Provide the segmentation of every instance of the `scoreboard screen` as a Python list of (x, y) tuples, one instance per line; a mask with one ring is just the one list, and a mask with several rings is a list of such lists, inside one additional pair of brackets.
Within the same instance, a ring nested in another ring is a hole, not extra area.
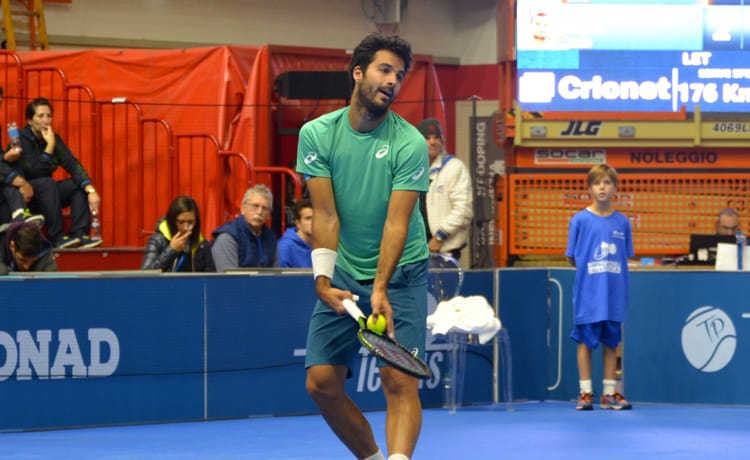
[(531, 111), (581, 111), (663, 112), (694, 111), (698, 105), (701, 112), (750, 112), (750, 0), (516, 0), (516, 53), (518, 76), (517, 99), (523, 109)]

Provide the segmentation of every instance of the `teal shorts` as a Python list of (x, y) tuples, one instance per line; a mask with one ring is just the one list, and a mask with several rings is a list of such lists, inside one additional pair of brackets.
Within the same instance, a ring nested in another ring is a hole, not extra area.
[[(388, 295), (393, 311), (396, 340), (410, 350), (417, 350), (417, 356), (424, 360), (425, 354), (427, 302), (427, 283), (428, 261), (424, 260), (399, 267), (395, 270), (388, 287)], [(347, 377), (351, 377), (354, 359), (361, 346), (356, 334), (359, 326), (350, 316), (338, 314), (318, 299), (315, 305), (310, 321), (307, 338), (305, 368), (317, 365), (346, 365), (348, 369)], [(370, 301), (373, 285), (372, 280), (358, 281), (337, 267), (332, 282), (333, 287), (349, 291), (359, 296), (358, 305), (366, 316), (372, 312)], [(386, 363), (380, 362), (378, 367), (382, 367)]]

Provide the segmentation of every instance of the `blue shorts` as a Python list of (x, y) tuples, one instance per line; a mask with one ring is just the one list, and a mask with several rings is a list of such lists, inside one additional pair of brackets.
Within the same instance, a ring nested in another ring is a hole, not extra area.
[(596, 349), (600, 342), (609, 347), (613, 348), (617, 347), (621, 340), (621, 323), (613, 321), (603, 321), (599, 322), (576, 325), (571, 333), (570, 338), (579, 343), (584, 343), (589, 349)]
[[(393, 311), (396, 339), (409, 350), (417, 350), (417, 356), (424, 360), (425, 354), (427, 302), (427, 283), (428, 261), (424, 260), (399, 267), (395, 270), (388, 287), (388, 295)], [(348, 369), (347, 377), (351, 377), (353, 361), (361, 346), (356, 334), (359, 326), (350, 316), (338, 314), (318, 299), (315, 305), (310, 321), (307, 338), (305, 368), (317, 365), (346, 365)], [(358, 281), (337, 267), (332, 282), (332, 286), (349, 291), (359, 296), (358, 304), (366, 316), (373, 312), (369, 302), (372, 292), (372, 280)], [(386, 363), (380, 362), (378, 367), (382, 367)]]

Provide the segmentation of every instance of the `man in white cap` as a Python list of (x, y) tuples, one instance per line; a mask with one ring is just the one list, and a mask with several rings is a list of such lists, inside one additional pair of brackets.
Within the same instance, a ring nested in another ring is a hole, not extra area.
[(430, 186), (425, 198), (422, 208), (427, 226), (428, 243), (430, 251), (447, 254), (459, 261), (461, 250), (467, 245), (473, 213), (473, 199), (471, 179), (467, 168), (461, 160), (445, 151), (443, 134), (440, 122), (432, 117), (419, 122), (418, 129), (426, 138), (430, 164)]

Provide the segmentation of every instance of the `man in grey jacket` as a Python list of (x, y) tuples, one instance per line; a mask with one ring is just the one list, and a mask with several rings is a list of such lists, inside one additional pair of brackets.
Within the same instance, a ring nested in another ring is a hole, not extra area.
[(473, 197), (471, 180), (469, 171), (461, 160), (445, 151), (443, 132), (439, 121), (433, 118), (428, 118), (419, 123), (418, 129), (426, 137), (430, 164), (430, 186), (425, 198), (425, 206), (429, 251), (450, 254), (455, 260), (460, 260), (461, 250), (467, 245), (473, 213)]

